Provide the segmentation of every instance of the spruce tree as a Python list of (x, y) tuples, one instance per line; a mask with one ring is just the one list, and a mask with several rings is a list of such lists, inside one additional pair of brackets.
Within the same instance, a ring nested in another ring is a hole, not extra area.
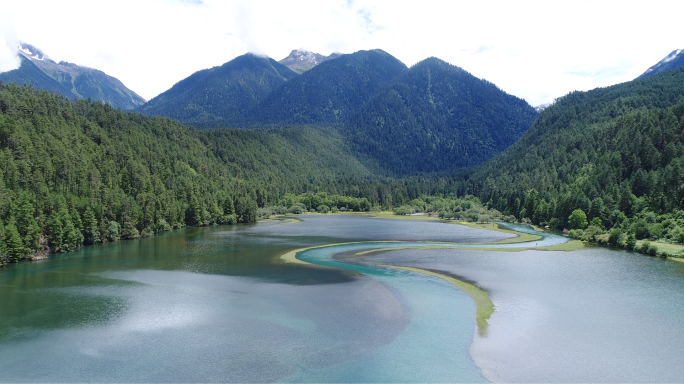
[(5, 241), (7, 252), (10, 258), (10, 261), (16, 262), (25, 257), (26, 253), (24, 246), (16, 226), (14, 224), (10, 224), (5, 227)]

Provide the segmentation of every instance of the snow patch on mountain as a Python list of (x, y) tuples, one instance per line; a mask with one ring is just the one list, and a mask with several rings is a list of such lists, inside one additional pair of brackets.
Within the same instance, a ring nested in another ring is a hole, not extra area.
[(684, 65), (684, 54), (682, 49), (678, 49), (673, 51), (664, 58), (659, 62), (653, 66), (648, 69), (641, 75), (637, 78), (642, 78), (654, 75), (658, 73), (674, 69)]
[(40, 50), (30, 44), (24, 43), (20, 43), (19, 47), (19, 51), (26, 57), (32, 60), (36, 60), (41, 61), (46, 60), (50, 60), (49, 57)]
[(301, 73), (306, 71), (324, 62), (341, 56), (341, 54), (336, 52), (326, 56), (306, 50), (297, 50), (295, 49), (285, 58), (278, 62), (288, 67), (296, 72)]

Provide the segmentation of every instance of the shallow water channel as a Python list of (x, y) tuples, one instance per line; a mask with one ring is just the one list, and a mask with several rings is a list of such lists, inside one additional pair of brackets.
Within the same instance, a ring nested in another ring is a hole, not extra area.
[[(0, 381), (31, 382), (461, 382), (509, 381), (528, 382), (591, 382), (683, 381), (684, 371), (684, 264), (601, 248), (586, 248), (570, 252), (531, 251), (505, 252), (462, 249), (404, 249), (355, 255), (367, 249), (429, 245), (433, 242), (480, 243), (498, 241), (513, 235), (436, 222), (321, 215), (300, 217), (301, 223), (190, 228), (147, 239), (98, 245), (38, 262), (23, 263), (0, 269)], [(431, 269), (468, 281), (487, 291), (496, 309), (489, 321), (486, 338), (476, 335), (475, 305), (469, 296), (444, 280), (411, 272), (375, 266), (375, 263)], [(330, 267), (284, 264), (279, 256), (295, 249), (331, 244), (375, 241), (387, 242), (336, 245), (299, 252), (298, 259)], [(547, 235), (535, 244), (506, 244), (503, 248), (544, 246), (566, 241), (560, 236)]]

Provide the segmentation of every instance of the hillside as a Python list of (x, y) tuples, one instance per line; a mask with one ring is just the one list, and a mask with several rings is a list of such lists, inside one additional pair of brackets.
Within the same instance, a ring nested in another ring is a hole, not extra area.
[[(568, 219), (573, 210), (580, 209), (586, 213), (589, 221), (597, 217), (605, 228), (619, 226), (627, 233), (634, 233), (638, 220), (648, 220), (650, 225), (655, 223), (660, 214), (675, 214), (682, 206), (684, 174), (684, 67), (657, 74), (657, 75), (587, 92), (573, 92), (561, 98), (542, 112), (529, 130), (515, 143), (498, 156), (477, 169), (464, 184), (463, 190), (476, 194), (496, 208), (519, 218), (526, 217), (537, 223), (546, 223), (559, 228), (568, 228)], [(674, 229), (673, 222), (662, 224), (666, 230)]]
[(22, 55), (18, 55), (21, 61), (20, 67), (17, 69), (1, 73), (0, 74), (0, 81), (7, 83), (16, 83), (20, 85), (28, 84), (33, 86), (35, 88), (55, 93), (60, 94), (66, 97), (75, 97), (70, 88), (66, 88), (62, 83), (56, 81), (45, 73), (30, 60)]
[[(72, 102), (58, 95), (14, 84), (2, 84), (0, 91), (0, 265), (7, 254), (15, 258), (43, 249), (68, 249), (78, 244), (145, 236), (174, 227), (255, 220), (257, 205), (275, 204), (287, 193), (302, 193), (308, 191), (353, 192), (359, 197), (359, 185), (374, 178), (373, 173), (355, 159), (345, 142), (334, 130), (305, 127), (262, 130), (226, 130), (200, 131), (167, 118), (146, 116), (114, 109), (108, 104), (78, 100)], [(235, 217), (228, 208), (235, 202)]]
[(0, 79), (6, 83), (15, 82), (19, 84), (30, 84), (39, 89), (55, 92), (69, 98), (90, 99), (94, 101), (106, 102), (115, 107), (125, 110), (131, 110), (143, 104), (145, 100), (123, 85), (119, 80), (96, 69), (79, 66), (75, 64), (62, 61), (58, 63), (54, 61), (34, 46), (25, 43), (20, 46), (21, 67), (15, 70), (0, 73)]
[(429, 58), (417, 64), (401, 75), (388, 87), (370, 101), (340, 129), (344, 136), (349, 138), (358, 152), (375, 160), (396, 175), (451, 171), (480, 164), (503, 150), (518, 139), (532, 123), (537, 115), (536, 110), (523, 100), (502, 91), (493, 84), (475, 77), (462, 69), (435, 58)]
[(405, 65), (389, 54), (381, 50), (360, 51), (321, 63), (293, 80), (288, 82), (267, 96), (258, 106), (247, 113), (246, 118), (252, 125), (275, 124), (306, 124), (329, 125), (342, 122), (356, 112), (369, 100), (407, 69)]
[(157, 96), (137, 110), (148, 115), (160, 115), (172, 118), (182, 123), (205, 128), (212, 128), (220, 126), (230, 126), (241, 120), (245, 111), (254, 107), (276, 88), (298, 76), (295, 72), (271, 59), (250, 54), (245, 54), (220, 66), (199, 71), (180, 81), (167, 91)]

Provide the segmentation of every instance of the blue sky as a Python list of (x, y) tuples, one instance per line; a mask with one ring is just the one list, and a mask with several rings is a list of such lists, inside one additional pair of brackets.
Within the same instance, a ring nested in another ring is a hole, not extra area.
[(526, 99), (532, 106), (545, 103), (574, 90), (585, 90), (631, 80), (674, 50), (684, 48), (681, 27), (684, 2), (670, 1), (472, 1), (297, 1), (133, 0), (106, 1), (62, 0), (58, 1), (0, 0), (0, 72), (16, 66), (16, 40), (23, 40), (36, 46), (53, 58), (102, 69), (148, 100), (197, 70), (219, 65), (245, 52), (254, 52), (280, 60), (293, 49), (304, 49), (324, 54), (335, 52), (349, 53), (363, 49), (381, 48), (410, 66), (430, 56), (435, 56), (492, 82), (507, 92)]

